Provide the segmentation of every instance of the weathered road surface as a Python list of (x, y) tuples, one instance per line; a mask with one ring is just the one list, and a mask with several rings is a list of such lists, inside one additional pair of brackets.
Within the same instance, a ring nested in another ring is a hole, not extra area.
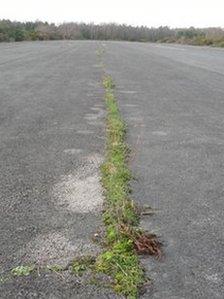
[[(101, 42), (101, 46), (105, 48), (104, 61), (107, 71), (116, 82), (119, 104), (129, 127), (128, 141), (133, 151), (131, 165), (137, 181), (133, 183), (134, 197), (139, 204), (147, 204), (156, 210), (155, 216), (142, 218), (142, 226), (159, 234), (164, 242), (165, 258), (159, 262), (152, 259), (142, 260), (154, 284), (143, 297), (163, 299), (223, 298), (224, 240), (224, 189), (223, 185), (224, 175), (224, 51), (216, 49), (115, 42)], [(102, 73), (96, 53), (99, 42), (37, 42), (33, 43), (0, 44), (0, 228), (1, 232), (0, 253), (0, 273), (5, 274), (10, 268), (35, 262), (39, 265), (56, 264), (65, 264), (78, 254), (95, 253), (99, 250), (90, 240), (91, 236), (101, 224), (100, 210), (102, 199), (98, 176), (98, 167), (102, 160), (105, 134), (103, 93), (100, 83)], [(43, 273), (38, 276), (22, 277), (0, 283), (0, 298), (116, 298), (107, 291), (84, 285), (66, 272), (62, 275)]]
[(190, 298), (211, 299), (221, 299), (224, 295), (224, 154), (224, 50), (218, 49), (170, 45), (155, 45), (135, 43), (107, 43), (105, 61), (107, 69), (114, 79), (118, 89), (117, 95), (123, 113), (129, 127), (129, 134), (128, 141), (134, 151), (131, 164), (137, 180), (133, 185), (134, 189), (134, 197), (140, 204), (147, 204), (158, 211), (153, 217), (142, 219), (142, 225), (147, 229), (154, 231), (161, 236), (164, 242), (165, 257), (163, 261), (144, 260), (149, 276), (154, 280), (154, 289), (146, 294), (144, 298), (173, 299)]
[[(1, 233), (0, 246), (0, 271), (3, 276), (13, 267), (35, 263), (42, 266), (54, 264), (65, 265), (77, 255), (95, 253), (99, 249), (91, 242), (91, 237), (101, 224), (100, 210), (102, 199), (98, 171), (104, 152), (104, 103), (101, 82), (102, 73), (97, 56), (98, 42), (36, 42), (34, 43), (0, 44), (0, 229)], [(99, 291), (93, 287), (85, 286), (67, 273), (60, 274), (42, 274), (38, 277), (33, 276), (6, 280), (5, 284), (0, 283), (0, 298), (99, 298)], [(101, 289), (100, 294), (104, 299), (104, 293)]]

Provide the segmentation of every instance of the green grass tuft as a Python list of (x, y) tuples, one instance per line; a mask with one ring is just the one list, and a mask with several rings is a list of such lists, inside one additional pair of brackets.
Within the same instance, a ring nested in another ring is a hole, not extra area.
[(27, 276), (31, 274), (35, 269), (35, 265), (26, 266), (20, 265), (22, 266), (18, 266), (12, 269), (11, 272), (13, 276)]

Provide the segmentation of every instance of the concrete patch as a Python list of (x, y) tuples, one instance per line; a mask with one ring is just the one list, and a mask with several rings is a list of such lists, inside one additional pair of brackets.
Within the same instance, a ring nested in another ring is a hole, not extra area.
[(89, 121), (96, 120), (102, 118), (104, 116), (105, 112), (104, 110), (98, 107), (92, 107), (91, 110), (97, 113), (88, 113), (84, 116), (84, 120), (85, 119)]
[(127, 118), (129, 119), (128, 120), (133, 122), (136, 123), (142, 123), (142, 118), (141, 118), (137, 116), (131, 116)]
[(102, 121), (98, 121), (90, 120), (92, 121), (88, 121), (88, 124), (92, 126), (101, 127), (105, 126), (104, 125), (104, 122)]
[(77, 149), (73, 148), (71, 149), (65, 149), (63, 152), (66, 154), (79, 154), (83, 152), (83, 150), (81, 149)]
[(104, 110), (101, 108), (95, 105), (95, 107), (91, 107), (90, 109), (94, 111), (100, 112), (100, 113), (104, 114)]
[(121, 91), (123, 90), (119, 90), (120, 93), (127, 94), (134, 94), (139, 93), (137, 91), (125, 90)]
[(121, 106), (129, 108), (129, 107), (132, 108), (136, 108), (140, 106), (133, 104), (124, 104)]
[(58, 264), (62, 266), (66, 266), (71, 260), (82, 252), (86, 254), (95, 254), (97, 249), (99, 250), (97, 246), (93, 244), (90, 240), (84, 239), (76, 239), (72, 242), (67, 238), (65, 233), (57, 232), (52, 232), (50, 233), (38, 235), (35, 239), (31, 241), (26, 245), (25, 252), (24, 260), (27, 262), (37, 263), (40, 266), (44, 266), (54, 264)]
[(99, 166), (103, 159), (96, 155), (92, 155), (93, 158), (91, 159), (87, 156), (87, 161), (85, 165), (81, 167), (73, 173), (67, 175), (62, 177), (59, 183), (54, 186), (52, 192), (58, 206), (60, 208), (62, 207), (68, 210), (73, 212), (80, 213), (98, 212), (101, 210), (103, 201), (102, 190), (101, 183), (100, 185)]

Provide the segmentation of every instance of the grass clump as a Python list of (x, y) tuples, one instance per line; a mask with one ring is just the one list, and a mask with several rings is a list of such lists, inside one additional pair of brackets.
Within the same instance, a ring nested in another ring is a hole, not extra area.
[(108, 274), (114, 279), (114, 290), (130, 298), (136, 298), (138, 294), (138, 289), (144, 281), (144, 274), (139, 261), (138, 255), (136, 254), (134, 242), (126, 233), (126, 230), (122, 227), (134, 227), (138, 225), (138, 214), (134, 204), (129, 198), (130, 189), (129, 184), (131, 177), (131, 173), (127, 165), (128, 149), (125, 140), (126, 127), (119, 110), (113, 91), (115, 86), (111, 78), (107, 76), (103, 82), (106, 92), (105, 96), (107, 109), (107, 147), (106, 162), (101, 166), (102, 178), (102, 184), (105, 190), (106, 206), (103, 217), (106, 228), (106, 242), (107, 250), (100, 255), (96, 261), (96, 267), (97, 271)]
[(35, 269), (35, 265), (27, 266), (20, 265), (22, 266), (18, 266), (12, 269), (11, 272), (13, 276), (27, 276), (31, 274)]
[(89, 256), (82, 256), (84, 257), (80, 257), (74, 260), (72, 264), (72, 272), (77, 275), (80, 276), (81, 276), (88, 270), (92, 270), (95, 263), (95, 257)]

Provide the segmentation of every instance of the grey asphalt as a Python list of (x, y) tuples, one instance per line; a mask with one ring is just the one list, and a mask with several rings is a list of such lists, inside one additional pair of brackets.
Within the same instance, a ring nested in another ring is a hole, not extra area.
[(95, 298), (102, 297), (109, 298), (111, 292), (90, 286), (66, 272), (61, 275), (49, 273), (34, 274), (29, 277), (9, 278), (8, 274), (11, 269), (21, 265), (36, 264), (39, 268), (57, 264), (65, 266), (76, 256), (96, 253), (101, 249), (91, 241), (92, 236), (102, 225), (101, 218), (102, 196), (99, 180), (99, 166), (103, 159), (105, 139), (104, 102), (101, 84), (102, 72), (97, 54), (99, 47), (97, 42), (25, 42), (23, 43), (0, 44), (0, 229), (1, 233), (0, 248), (0, 298)]
[[(104, 48), (103, 58), (106, 70), (113, 78), (116, 84), (116, 94), (123, 115), (128, 125), (128, 142), (132, 150), (130, 165), (136, 178), (132, 185), (134, 198), (139, 205), (149, 205), (156, 211), (153, 216), (143, 216), (140, 223), (143, 227), (158, 234), (164, 245), (164, 257), (160, 262), (150, 258), (141, 258), (151, 282), (143, 298), (173, 299), (190, 298), (223, 299), (224, 257), (223, 212), (224, 140), (224, 50), (204, 47), (118, 42), (29, 42), (9, 44), (0, 44), (0, 228), (1, 232), (0, 255), (0, 273), (4, 276), (11, 268), (33, 262), (41, 266), (56, 264), (66, 265), (75, 256), (82, 254), (95, 254), (101, 249), (91, 241), (92, 234), (102, 226), (101, 218), (102, 194), (99, 182), (99, 166), (103, 159), (105, 139), (105, 114), (101, 82), (102, 70), (97, 53), (99, 49)], [(9, 278), (0, 283), (0, 298), (116, 298), (111, 292), (88, 284), (65, 271), (62, 275), (46, 272), (25, 277)]]
[(152, 259), (142, 259), (153, 285), (143, 297), (157, 299), (180, 299), (184, 298), (217, 299), (224, 298), (224, 133), (224, 50), (220, 49), (174, 45), (147, 44), (135, 43), (106, 43), (105, 60), (107, 72), (111, 74), (117, 86), (117, 97), (123, 114), (128, 126), (128, 142), (132, 149), (131, 166), (136, 179), (133, 183), (133, 196), (139, 205), (149, 205), (156, 211), (152, 217), (144, 216), (141, 221), (142, 227), (158, 234), (164, 244), (164, 258), (159, 262)]

